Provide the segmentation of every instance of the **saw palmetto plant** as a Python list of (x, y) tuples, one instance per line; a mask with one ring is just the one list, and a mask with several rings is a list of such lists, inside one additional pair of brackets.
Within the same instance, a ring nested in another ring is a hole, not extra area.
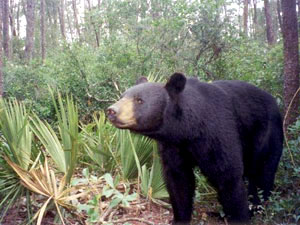
[(83, 148), (89, 159), (95, 163), (99, 167), (103, 173), (108, 172), (112, 172), (116, 165), (116, 154), (111, 146), (113, 145), (114, 139), (115, 128), (110, 124), (105, 121), (105, 114), (101, 110), (99, 114), (94, 114), (92, 122), (86, 125), (84, 124), (81, 125), (81, 132), (80, 134), (82, 138)]
[(78, 159), (78, 152), (81, 147), (81, 143), (79, 133), (78, 111), (76, 105), (71, 97), (66, 97), (66, 103), (64, 104), (63, 100), (59, 92), (57, 95), (57, 103), (56, 101), (54, 93), (51, 91), (54, 107), (55, 105), (56, 114), (58, 121), (58, 135), (48, 122), (40, 120), (36, 115), (32, 119), (32, 128), (35, 134), (51, 157), (59, 170), (65, 174), (66, 174), (66, 181), (68, 185), (74, 172)]
[[(80, 142), (78, 132), (78, 115), (77, 108), (72, 99), (67, 96), (65, 105), (60, 94), (57, 94), (57, 103), (54, 95), (51, 91), (58, 121), (58, 135), (48, 123), (40, 120), (37, 116), (30, 117), (24, 105), (16, 100), (0, 100), (0, 128), (1, 134), (0, 157), (0, 208), (4, 216), (8, 209), (15, 204), (18, 199), (30, 191), (46, 196), (48, 199), (43, 207), (39, 211), (38, 221), (40, 221), (48, 203), (52, 201), (58, 206), (70, 207), (63, 199), (69, 192), (68, 185), (74, 172), (75, 167), (77, 160), (77, 156), (80, 146)], [(51, 172), (46, 164), (38, 170), (34, 169), (35, 165), (40, 163), (39, 158), (35, 156), (35, 164), (32, 160), (32, 152), (39, 143), (43, 144), (41, 149), (37, 149), (40, 154), (42, 149), (45, 149), (59, 170), (64, 173), (64, 177), (57, 188), (54, 172)], [(33, 145), (33, 132), (38, 137), (34, 140), (38, 143)], [(29, 194), (27, 194), (27, 203), (30, 203)], [(30, 212), (30, 205), (26, 211)], [(29, 218), (32, 215), (28, 214)]]
[(37, 219), (37, 225), (40, 225), (48, 205), (53, 202), (55, 206), (61, 220), (65, 225), (60, 206), (70, 210), (76, 209), (69, 202), (73, 200), (83, 196), (89, 193), (86, 191), (78, 193), (78, 189), (83, 189), (83, 186), (69, 187), (66, 186), (67, 179), (66, 181), (67, 176), (65, 175), (60, 179), (56, 176), (54, 170), (49, 168), (47, 159), (46, 157), (44, 165), (40, 165), (38, 169), (32, 169), (28, 171), (23, 169), (19, 166), (6, 158), (7, 163), (9, 164), (18, 175), (21, 181), (21, 184), (29, 190), (33, 192), (41, 195), (45, 197), (45, 201), (42, 206), (37, 212), (33, 218), (33, 219)]
[(22, 196), (26, 193), (26, 189), (20, 184), (18, 176), (7, 163), (6, 159), (8, 159), (15, 164), (24, 170), (28, 170), (31, 162), (32, 152), (32, 133), (29, 124), (29, 117), (24, 105), (16, 100), (6, 100), (0, 99), (0, 130), (1, 134), (0, 139), (1, 139), (0, 152), (0, 210), (2, 211), (2, 215), (5, 215), (5, 212)]

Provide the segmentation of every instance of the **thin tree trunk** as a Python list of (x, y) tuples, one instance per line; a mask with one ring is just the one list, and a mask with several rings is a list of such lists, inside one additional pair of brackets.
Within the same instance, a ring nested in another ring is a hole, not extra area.
[(81, 35), (80, 28), (79, 26), (77, 13), (76, 0), (72, 0), (72, 7), (74, 16), (75, 26), (79, 40), (81, 40)]
[(243, 10), (241, 5), (241, 1), (238, 1), (238, 26), (239, 34), (242, 34), (243, 30), (243, 16), (241, 15), (241, 11)]
[(14, 1), (12, 0), (10, 0), (10, 9), (9, 14), (10, 24), (13, 38), (14, 37), (16, 37), (17, 36), (15, 27), (14, 12)]
[(88, 4), (88, 8), (90, 13), (90, 21), (94, 29), (95, 36), (96, 42), (97, 47), (99, 47), (99, 39), (97, 29), (95, 24), (93, 20), (94, 19), (91, 14), (91, 7), (90, 0), (87, 0)]
[(17, 16), (16, 20), (17, 22), (17, 36), (20, 37), (20, 2), (18, 2), (17, 11)]
[(45, 45), (45, 0), (41, 0), (40, 11), (41, 20), (40, 23), (41, 39), (41, 52), (42, 62), (44, 62), (46, 54)]
[(266, 27), (267, 41), (269, 45), (273, 45), (275, 43), (275, 39), (273, 27), (271, 14), (270, 9), (270, 7), (269, 0), (264, 0), (264, 7), (266, 22)]
[[(56, 44), (58, 40), (57, 41), (58, 37), (57, 39), (57, 32), (55, 31), (59, 30), (56, 28), (58, 28), (59, 12), (57, 7), (53, 6), (54, 11), (53, 20), (53, 30), (51, 32), (51, 36), (53, 39), (52, 38), (52, 43)], [(51, 16), (50, 12), (49, 14), (49, 17), (52, 22)]]
[(3, 17), (2, 11), (3, 13), (3, 3), (5, 2), (1, 1), (0, 2), (0, 97), (4, 96), (3, 95), (3, 55), (2, 40), (3, 42), (2, 38), (2, 34), (3, 30), (2, 29), (3, 19), (2, 15)]
[(60, 7), (58, 8), (59, 14), (60, 26), (61, 34), (64, 40), (65, 38), (66, 40), (65, 25), (64, 13), (65, 7), (64, 0), (61, 0), (60, 3)]
[(14, 0), (10, 0), (9, 15), (9, 21), (10, 25), (11, 35), (9, 46), (10, 56), (12, 57), (14, 52), (12, 51), (14, 51), (13, 44), (14, 43), (13, 40), (15, 39), (16, 35), (15, 23), (14, 16)]
[(254, 37), (256, 37), (258, 24), (257, 21), (257, 0), (253, 0), (253, 8), (254, 12), (253, 19)]
[(34, 37), (35, 19), (35, 1), (33, 0), (27, 0), (26, 20), (27, 22), (26, 29), (25, 54), (25, 58), (27, 61), (27, 62), (31, 60), (33, 56), (34, 41)]
[(281, 4), (280, 0), (277, 0), (277, 13), (278, 21), (281, 32), (282, 32), (282, 23), (281, 8)]
[(247, 37), (248, 33), (248, 0), (244, 0), (243, 20), (244, 33)]
[(283, 21), (283, 30), (282, 30), (284, 49), (284, 97), (285, 113), (289, 108), (289, 113), (286, 118), (285, 127), (284, 127), (286, 131), (288, 126), (295, 122), (298, 115), (299, 99), (299, 94), (291, 104), (291, 102), (295, 94), (299, 87), (299, 69), (298, 36), (298, 27), (296, 9), (296, 0), (281, 0), (282, 7)]
[(5, 57), (8, 59), (10, 59), (11, 55), (10, 54), (10, 47), (9, 42), (10, 44), (9, 27), (9, 0), (3, 0), (3, 45)]

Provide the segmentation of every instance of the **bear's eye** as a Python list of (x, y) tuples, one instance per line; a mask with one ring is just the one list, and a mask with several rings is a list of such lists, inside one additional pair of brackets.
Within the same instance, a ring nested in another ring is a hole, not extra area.
[(136, 98), (136, 102), (139, 104), (143, 104), (143, 100), (140, 98)]

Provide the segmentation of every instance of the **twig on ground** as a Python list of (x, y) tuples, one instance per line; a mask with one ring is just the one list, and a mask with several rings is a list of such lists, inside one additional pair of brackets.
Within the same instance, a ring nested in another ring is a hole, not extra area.
[(110, 213), (108, 220), (108, 221), (112, 221), (113, 217), (117, 211), (117, 209), (115, 210), (114, 211)]
[(124, 223), (130, 221), (136, 221), (147, 224), (151, 225), (155, 225), (156, 224), (150, 221), (144, 220), (146, 219), (138, 218), (123, 218), (125, 219), (121, 219), (112, 221), (107, 221), (114, 224), (120, 223)]
[(113, 209), (114, 208), (109, 207), (103, 214), (99, 219), (97, 225), (100, 224), (102, 224), (105, 220), (106, 217), (110, 214)]

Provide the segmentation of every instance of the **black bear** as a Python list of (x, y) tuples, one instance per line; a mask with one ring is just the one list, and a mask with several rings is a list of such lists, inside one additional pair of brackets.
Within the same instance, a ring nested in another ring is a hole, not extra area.
[[(267, 199), (273, 186), (275, 173), (282, 153), (283, 139), (282, 118), (275, 100), (270, 94), (250, 84), (239, 81), (218, 81), (210, 83), (204, 83), (195, 78), (186, 78), (182, 73), (174, 73), (166, 84), (148, 82), (145, 78), (140, 79), (136, 85), (126, 91), (122, 96), (120, 100), (107, 109), (107, 115), (110, 121), (118, 128), (127, 129), (154, 139), (158, 142), (162, 161), (167, 189), (169, 193), (174, 215), (173, 224), (190, 224), (195, 186), (193, 168), (197, 165), (217, 191), (219, 201), (223, 207), (223, 210), (232, 222), (246, 222), (250, 219), (247, 194), (253, 197), (254, 202), (258, 203), (257, 188), (263, 189), (263, 197)], [(248, 178), (248, 193), (243, 179)]]

